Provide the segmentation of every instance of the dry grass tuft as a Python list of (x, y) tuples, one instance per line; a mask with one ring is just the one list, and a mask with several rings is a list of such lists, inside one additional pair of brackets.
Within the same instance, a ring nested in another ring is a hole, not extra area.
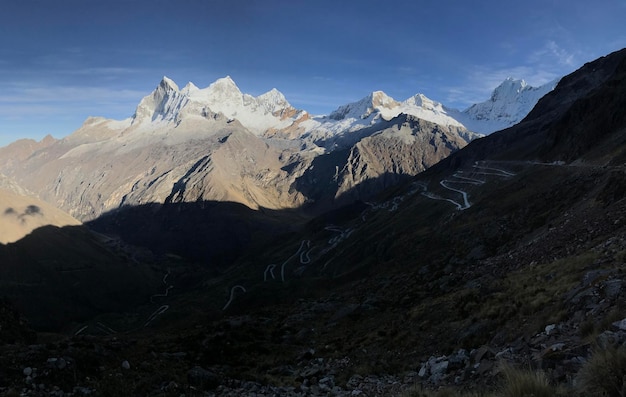
[(591, 396), (626, 397), (626, 346), (609, 346), (605, 348), (596, 348), (593, 354), (580, 371), (578, 375), (578, 382), (583, 396)]
[(540, 371), (529, 371), (516, 369), (510, 366), (503, 366), (503, 372), (505, 379), (501, 392), (503, 397), (552, 397), (560, 395), (557, 389), (550, 384), (545, 374)]

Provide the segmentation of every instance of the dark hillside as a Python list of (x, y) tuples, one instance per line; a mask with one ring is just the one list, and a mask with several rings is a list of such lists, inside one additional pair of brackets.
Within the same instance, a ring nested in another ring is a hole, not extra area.
[[(12, 347), (2, 354), (2, 365), (11, 370), (1, 387), (20, 387), (24, 381), (21, 368), (28, 366), (45, 367), (47, 357), (70, 357), (77, 370), (72, 381), (69, 373), (50, 371), (40, 382), (84, 386), (105, 395), (248, 395), (323, 396), (377, 395), (408, 396), (435, 395), (623, 395), (626, 348), (626, 188), (625, 142), (626, 50), (621, 50), (588, 64), (563, 79), (520, 124), (475, 141), (411, 180), (384, 192), (375, 199), (321, 216), (288, 233), (272, 234), (270, 228), (249, 229), (264, 237), (261, 244), (243, 245), (232, 262), (218, 273), (192, 273), (193, 282), (169, 270), (160, 282), (173, 292), (160, 295), (149, 308), (155, 310), (141, 330), (97, 338), (94, 332), (47, 344), (43, 352), (35, 353), (27, 347)], [(509, 367), (541, 372), (533, 378), (543, 380), (543, 393), (505, 394), (501, 385), (511, 379)], [(241, 212), (248, 222), (276, 214), (251, 215)], [(154, 221), (167, 232), (171, 223)], [(604, 394), (604, 385), (614, 388)]]

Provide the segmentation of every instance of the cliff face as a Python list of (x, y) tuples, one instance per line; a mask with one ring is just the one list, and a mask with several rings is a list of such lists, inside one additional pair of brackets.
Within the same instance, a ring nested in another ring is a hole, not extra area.
[(373, 134), (362, 139), (351, 148), (346, 162), (339, 172), (337, 197), (355, 199), (370, 199), (377, 193), (396, 184), (400, 181), (411, 176), (415, 176), (466, 145), (465, 141), (460, 134), (464, 129), (451, 126), (442, 126), (419, 119), (413, 116), (402, 115), (390, 121), (386, 127)]
[[(151, 203), (192, 202), (204, 200), (241, 203), (253, 209), (264, 208), (275, 209), (307, 207), (318, 213), (353, 199), (367, 198), (405, 177), (417, 174), (465, 145), (466, 130), (460, 127), (438, 125), (406, 114), (340, 138), (343, 146), (329, 156), (337, 161), (330, 170), (315, 168), (315, 164), (326, 162), (328, 152), (301, 139), (263, 138), (249, 131), (237, 121), (229, 119), (220, 114), (208, 112), (201, 118), (184, 119), (174, 123), (149, 123), (144, 125), (95, 119), (88, 120), (83, 127), (67, 138), (43, 147), (34, 148), (20, 160), (6, 160), (4, 170), (14, 181), (82, 221), (92, 220), (106, 212), (126, 206), (134, 206)], [(322, 194), (313, 179), (332, 185)], [(369, 186), (359, 190), (359, 185), (367, 181)], [(324, 205), (313, 204), (324, 200)], [(340, 196), (342, 201), (334, 202)]]

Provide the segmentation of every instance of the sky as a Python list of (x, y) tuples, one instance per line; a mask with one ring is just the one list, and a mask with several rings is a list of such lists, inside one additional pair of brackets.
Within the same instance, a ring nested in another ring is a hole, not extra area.
[(164, 75), (172, 79), (182, 88), (189, 80), (202, 89), (220, 77), (231, 76), (242, 92), (257, 96), (273, 88), (280, 90), (294, 107), (316, 114), (326, 114), (343, 104), (356, 101), (379, 89), (400, 101), (419, 93), (459, 110), (488, 99), (492, 90), (508, 77), (524, 80), (535, 87), (572, 72), (587, 62), (626, 46), (626, 0), (532, 0), (520, 1), (498, 0), (314, 0), (0, 0), (0, 147), (21, 138), (41, 139), (48, 133), (59, 139), (74, 132), (89, 115), (123, 120), (131, 116), (140, 100), (154, 90)]

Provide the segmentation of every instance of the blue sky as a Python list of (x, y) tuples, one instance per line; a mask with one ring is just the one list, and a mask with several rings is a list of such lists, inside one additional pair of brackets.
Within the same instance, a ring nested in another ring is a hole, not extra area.
[(120, 119), (131, 116), (140, 99), (151, 92), (165, 74), (183, 87), (189, 80), (204, 88), (216, 79), (230, 74), (243, 92), (257, 95), (277, 87), (293, 105), (315, 114), (328, 113), (339, 105), (360, 99), (375, 90), (381, 90), (401, 101), (418, 92), (459, 110), (489, 97), (491, 90), (507, 77), (522, 78), (532, 85), (538, 85), (574, 71), (586, 62), (626, 46), (626, 0), (581, 1), (577, 0), (480, 1), (436, 0), (314, 0), (0, 0), (0, 146), (23, 137), (38, 139), (49, 133), (58, 138), (71, 134), (89, 115)]

